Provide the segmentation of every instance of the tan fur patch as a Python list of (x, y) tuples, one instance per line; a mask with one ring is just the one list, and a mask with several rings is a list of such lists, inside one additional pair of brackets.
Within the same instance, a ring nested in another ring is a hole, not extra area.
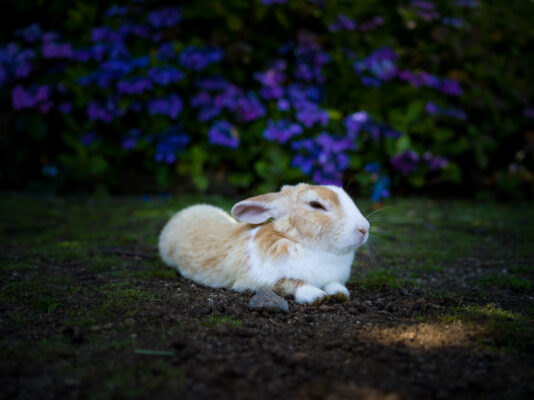
[(288, 294), (294, 296), (297, 289), (299, 287), (306, 284), (304, 281), (296, 279), (288, 278), (282, 278), (274, 285), (273, 291), (278, 294), (283, 296)]
[(340, 202), (337, 194), (333, 191), (327, 188), (319, 186), (314, 186), (313, 189), (318, 193), (320, 197), (329, 202), (335, 207), (338, 208), (340, 207)]
[(289, 239), (279, 232), (275, 231), (272, 223), (269, 223), (262, 226), (257, 233), (255, 238), (255, 242), (260, 250), (260, 251), (274, 259), (279, 259), (288, 255), (289, 245), (288, 241)]

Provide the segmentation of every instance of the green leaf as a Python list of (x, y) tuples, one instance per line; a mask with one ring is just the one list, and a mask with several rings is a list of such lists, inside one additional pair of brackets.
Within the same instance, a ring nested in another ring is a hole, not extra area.
[(406, 135), (402, 135), (397, 141), (395, 148), (396, 151), (395, 154), (398, 154), (406, 151), (411, 149), (412, 148), (410, 138)]
[(404, 123), (407, 125), (411, 123), (417, 119), (421, 114), (423, 111), (424, 107), (422, 101), (418, 100), (414, 100), (409, 104), (405, 114), (404, 117)]

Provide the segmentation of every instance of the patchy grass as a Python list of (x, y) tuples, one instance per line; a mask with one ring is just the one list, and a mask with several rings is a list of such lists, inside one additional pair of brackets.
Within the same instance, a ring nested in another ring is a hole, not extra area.
[(520, 313), (506, 310), (492, 303), (483, 305), (470, 305), (453, 309), (448, 313), (437, 318), (444, 324), (465, 325), (474, 332), (476, 339), (484, 345), (492, 348), (496, 350), (504, 350), (514, 352), (520, 352), (534, 345), (534, 330), (528, 317)]
[(495, 274), (486, 275), (479, 279), (479, 283), (484, 287), (490, 287), (507, 288), (519, 291), (528, 291), (532, 286), (530, 282), (526, 279), (518, 277), (507, 275)]
[(396, 276), (392, 270), (386, 269), (378, 269), (369, 271), (364, 279), (356, 282), (364, 289), (379, 289), (388, 287), (391, 288), (400, 288), (411, 283), (409, 279), (401, 279)]
[(227, 324), (233, 326), (240, 326), (243, 321), (232, 315), (230, 316), (222, 316), (211, 313), (208, 317), (198, 320), (198, 325), (206, 327), (213, 327), (217, 326), (221, 324)]
[[(221, 393), (212, 388), (229, 387), (247, 397), (259, 382), (276, 382), (265, 391), (265, 398), (280, 398), (287, 387), (301, 388), (324, 377), (324, 371), (331, 371), (327, 380), (351, 381), (355, 374), (369, 387), (377, 387), (391, 380), (376, 380), (374, 376), (389, 374), (392, 367), (399, 378), (389, 386), (403, 388), (400, 398), (427, 398), (411, 380), (414, 367), (423, 372), (424, 385), (445, 391), (462, 380), (451, 372), (476, 370), (490, 356), (499, 376), (489, 370), (478, 371), (482, 379), (471, 387), (501, 379), (503, 395), (511, 387), (519, 389), (517, 398), (528, 391), (528, 379), (509, 379), (533, 368), (521, 355), (532, 356), (534, 262), (532, 252), (534, 226), (524, 222), (534, 220), (534, 206), (525, 204), (474, 203), (451, 200), (402, 199), (391, 201), (392, 206), (371, 216), (371, 243), (359, 251), (351, 278), (352, 301), (302, 307), (289, 299), (289, 315), (256, 313), (247, 309), (248, 295), (193, 285), (159, 260), (156, 245), (160, 229), (177, 210), (196, 202), (213, 203), (228, 210), (233, 202), (219, 197), (209, 199), (183, 195), (175, 198), (41, 198), (5, 194), (0, 197), (0, 321), (0, 353), (4, 358), (7, 398), (25, 397), (22, 387), (35, 392), (50, 390), (51, 396), (92, 398), (135, 397), (166, 397), (219, 398)], [(357, 203), (362, 212), (373, 209), (368, 200)], [(429, 367), (437, 364), (453, 366), (436, 372)], [(293, 398), (306, 397), (306, 393), (292, 392)], [(148, 354), (135, 354), (136, 349), (148, 349)], [(315, 397), (327, 397), (330, 393), (320, 392)], [(158, 356), (158, 350), (174, 356)], [(409, 352), (422, 350), (415, 358)]]

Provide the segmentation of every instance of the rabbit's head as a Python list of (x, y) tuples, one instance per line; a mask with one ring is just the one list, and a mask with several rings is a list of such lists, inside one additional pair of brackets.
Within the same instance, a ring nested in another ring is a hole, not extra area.
[(301, 184), (294, 186), (284, 186), (280, 192), (266, 194), (250, 198), (236, 203), (232, 209), (232, 215), (242, 221), (254, 224), (261, 224), (272, 219), (273, 228), (277, 233), (303, 245), (319, 250), (340, 254), (352, 253), (361, 245), (365, 243), (369, 235), (369, 223), (361, 213), (352, 200), (342, 188), (334, 186), (316, 186), (305, 184)]

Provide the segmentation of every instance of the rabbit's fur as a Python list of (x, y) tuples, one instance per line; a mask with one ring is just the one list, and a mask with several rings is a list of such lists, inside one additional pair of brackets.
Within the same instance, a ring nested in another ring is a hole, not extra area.
[(305, 183), (294, 186), (284, 186), (280, 192), (261, 195), (238, 202), (232, 207), (232, 214), (239, 222), (220, 209), (209, 205), (196, 205), (185, 209), (174, 215), (161, 232), (159, 240), (160, 254), (165, 263), (177, 269), (185, 277), (202, 284), (213, 287), (224, 287), (239, 291), (269, 288), (282, 295), (292, 294), (299, 303), (317, 303), (331, 295), (343, 301), (350, 296), (344, 284), (348, 279), (356, 249), (367, 240), (369, 233), (369, 222), (365, 219), (349, 196), (341, 188), (334, 186), (312, 186)]

